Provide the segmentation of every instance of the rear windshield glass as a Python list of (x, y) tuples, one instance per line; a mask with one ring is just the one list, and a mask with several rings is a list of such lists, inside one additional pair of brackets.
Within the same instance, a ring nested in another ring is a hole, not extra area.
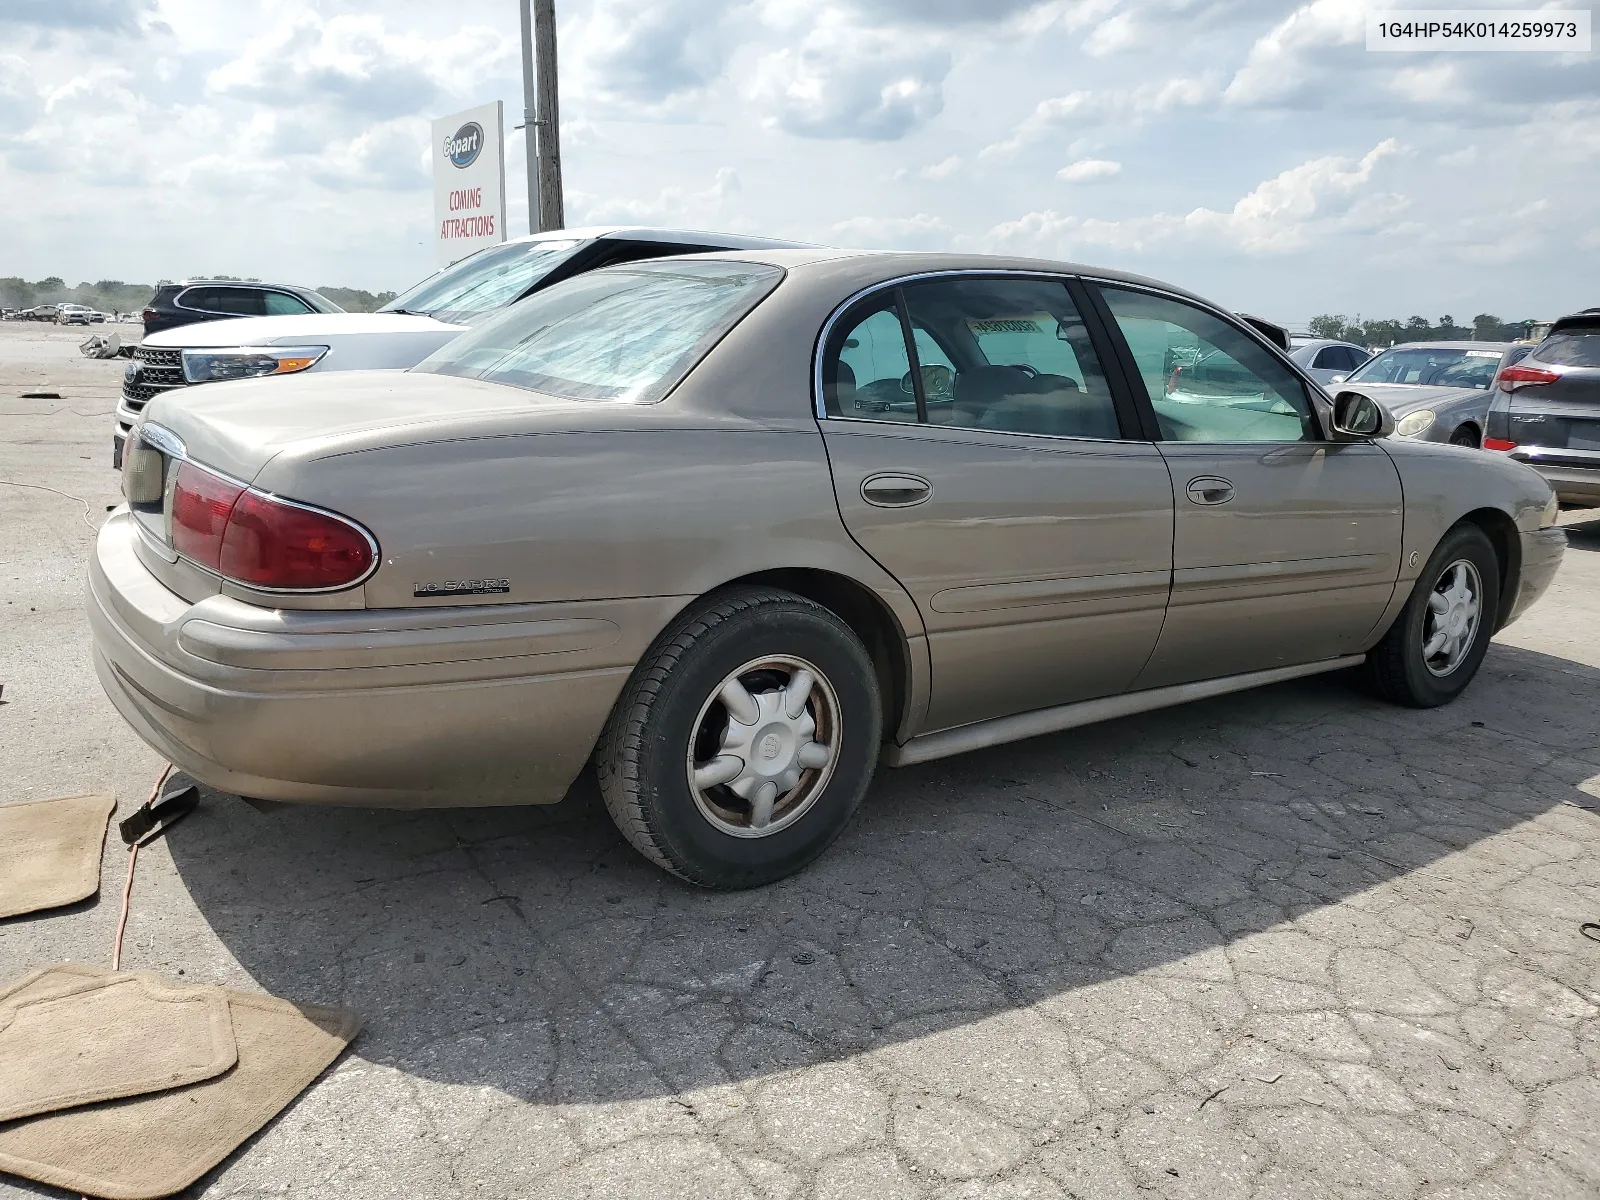
[(448, 323), (472, 324), (485, 315), (505, 308), (572, 255), (581, 242), (572, 238), (509, 243), (486, 248), (433, 274), (389, 303), (382, 311), (424, 314)]
[(1394, 348), (1381, 353), (1349, 377), (1349, 383), (1390, 384), (1485, 389), (1490, 386), (1502, 357), (1502, 349), (1418, 348)]
[(1600, 367), (1600, 327), (1592, 331), (1588, 330), (1558, 333), (1547, 338), (1534, 349), (1529, 356), (1530, 360), (1556, 365), (1576, 367)]
[(743, 262), (665, 260), (598, 271), (560, 283), (530, 297), (435, 352), (412, 370), (504, 383), (567, 399), (651, 403), (662, 398), (733, 325), (773, 289), (783, 275), (779, 268)]

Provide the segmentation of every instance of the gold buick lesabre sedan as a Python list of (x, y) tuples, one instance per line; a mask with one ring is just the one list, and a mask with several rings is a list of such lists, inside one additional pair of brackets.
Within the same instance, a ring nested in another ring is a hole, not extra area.
[(724, 253), (606, 268), (526, 299), (409, 370), (236, 381), (156, 397), (133, 434), (123, 476), (126, 501), (99, 534), (89, 598), (99, 678), (118, 709), (146, 741), (199, 781), (246, 796), (305, 803), (420, 807), (555, 803), (592, 758), (609, 812), (638, 851), (689, 882), (718, 888), (758, 885), (802, 868), (840, 835), (880, 762), (908, 764), (1175, 703), (1361, 664), (1378, 694), (1415, 707), (1448, 703), (1473, 679), (1491, 637), (1546, 589), (1565, 547), (1550, 486), (1529, 467), (1470, 449), (1393, 439), (1382, 407), (1355, 392), (1328, 396), (1252, 326), (1198, 297), (1149, 279), (1062, 263), (985, 257), (791, 250)]

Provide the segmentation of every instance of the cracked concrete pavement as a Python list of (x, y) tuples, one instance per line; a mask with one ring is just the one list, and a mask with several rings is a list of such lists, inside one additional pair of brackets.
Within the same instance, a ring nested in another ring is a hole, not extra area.
[[(855, 825), (814, 869), (765, 891), (720, 896), (688, 890), (635, 857), (612, 829), (588, 780), (556, 808), (425, 813), (252, 808), (220, 794), (140, 858), (124, 963), (359, 1010), (368, 1024), (352, 1052), (200, 1187), (196, 1195), (567, 1197), (1246, 1197), (1575, 1197), (1600, 1195), (1600, 950), (1577, 926), (1600, 917), (1600, 513), (1568, 513), (1573, 545), (1551, 595), (1495, 642), (1479, 679), (1457, 705), (1424, 713), (1383, 706), (1338, 677), (1303, 681), (880, 775)], [(81, 601), (90, 527), (116, 499), (109, 417), (122, 364), (78, 360), (79, 332), (0, 326), (0, 477), (69, 494), (0, 486), (0, 801), (115, 789), (125, 811), (140, 803), (160, 765), (105, 702), (91, 668)], [(0, 979), (60, 960), (107, 961), (125, 861), (113, 836), (98, 902), (0, 924)], [(0, 1177), (0, 1197), (60, 1194)]]

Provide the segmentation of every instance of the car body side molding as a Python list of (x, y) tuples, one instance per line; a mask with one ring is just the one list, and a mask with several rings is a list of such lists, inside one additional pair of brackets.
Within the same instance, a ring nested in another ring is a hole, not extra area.
[(985, 721), (917, 737), (902, 745), (886, 745), (881, 760), (891, 766), (906, 766), (980, 749), (1192, 701), (1359, 665), (1367, 656), (1361, 654), (1264, 670), (1099, 698)]

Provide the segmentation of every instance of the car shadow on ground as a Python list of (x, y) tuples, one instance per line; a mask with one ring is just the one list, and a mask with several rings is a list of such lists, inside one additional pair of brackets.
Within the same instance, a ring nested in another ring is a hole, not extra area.
[[(1600, 774), (1591, 716), (1600, 706), (1600, 670), (1512, 647), (1495, 646), (1469, 694), (1444, 710), (1408, 711), (1378, 703), (1340, 677), (1309, 679), (879, 775), (855, 823), (823, 859), (801, 875), (761, 891), (714, 895), (684, 886), (642, 861), (619, 839), (587, 779), (556, 807), (418, 813), (288, 808), (265, 813), (214, 793), (169, 839), (180, 878), (218, 938), (260, 987), (283, 997), (348, 1004), (366, 1016), (360, 1056), (435, 1081), (493, 1087), (537, 1103), (602, 1103), (669, 1095), (907, 1042), (1145, 971), (1210, 961), (1244, 937), (1312, 917), (1346, 923), (1368, 889), (1403, 876), (1424, 887), (1430, 864), (1564, 804), (1596, 804), (1578, 785)], [(1454, 917), (1524, 944), (1570, 936), (1569, 922), (1540, 904), (1524, 910), (1495, 901), (1490, 868), (1477, 907)]]

